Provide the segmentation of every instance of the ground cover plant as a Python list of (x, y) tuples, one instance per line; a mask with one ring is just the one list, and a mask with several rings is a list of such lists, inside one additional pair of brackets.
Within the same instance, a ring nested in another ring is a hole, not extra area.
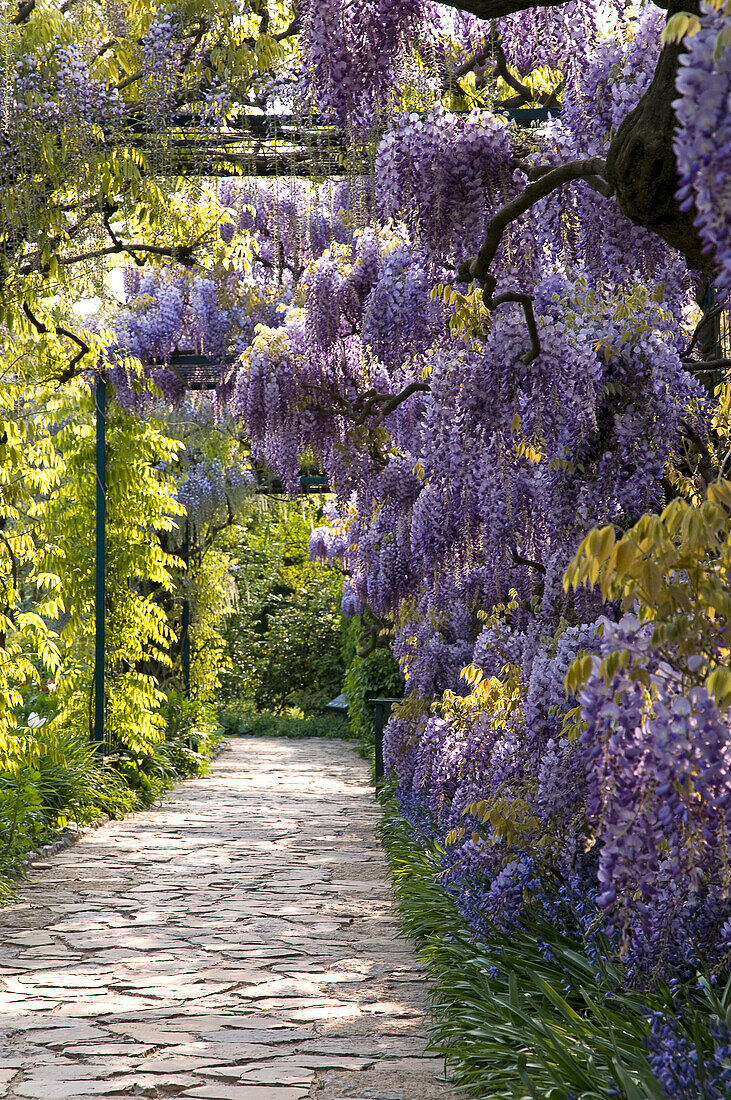
[[(370, 698), (403, 695), (403, 681), (387, 641), (371, 650), (371, 629), (357, 616), (345, 621), (340, 615), (343, 575), (341, 568), (325, 567), (309, 556), (309, 541), (313, 530), (322, 520), (325, 497), (301, 496), (295, 502), (264, 495), (229, 531), (225, 541), (232, 555), (237, 594), (236, 606), (227, 617), (224, 632), (228, 647), (229, 664), (222, 676), (218, 715), (220, 726), (232, 734), (341, 737), (355, 740), (362, 755), (374, 761), (374, 718)], [(326, 705), (343, 693), (346, 710), (343, 714), (327, 711)]]
[[(508, 934), (494, 926), (487, 937), (475, 938), (461, 918), (455, 898), (438, 884), (441, 855), (438, 840), (422, 832), (416, 837), (406, 824), (391, 791), (386, 793), (382, 836), (392, 870), (403, 930), (416, 942), (431, 978), (434, 1014), (433, 1049), (444, 1056), (451, 1080), (490, 1100), (539, 1096), (597, 1098), (621, 1095), (634, 1100), (698, 1094), (698, 1080), (705, 1096), (727, 1096), (729, 1048), (716, 1042), (731, 1021), (731, 980), (717, 988), (706, 981), (675, 989), (659, 983), (651, 994), (627, 989), (626, 976), (618, 960), (578, 952), (574, 939), (534, 913)], [(667, 1033), (673, 1035), (676, 1059), (667, 1058)]]
[[(265, 467), (295, 496), (305, 463), (325, 475), (333, 495), (309, 542), (313, 557), (340, 569), (343, 613), (360, 620), (352, 699), (379, 661), (406, 692), (387, 730), (385, 748), (410, 879), (448, 895), (463, 932), (439, 938), (439, 973), (472, 965), (469, 990), (453, 984), (438, 1025), (445, 1043), (472, 1035), (461, 994), (483, 1022), (457, 1058), (477, 1089), (513, 1089), (515, 1095), (665, 1097), (716, 1100), (728, 1093), (730, 1032), (726, 1010), (731, 924), (727, 835), (731, 818), (728, 644), (729, 450), (728, 243), (731, 8), (724, 0), (655, 3), (473, 0), (436, 7), (420, 0), (256, 3), (236, 14), (226, 3), (102, 6), (92, 19), (31, 1), (8, 24), (4, 82), (8, 174), (1, 176), (5, 389), (2, 393), (0, 748), (9, 761), (25, 752), (22, 681), (55, 677), (70, 729), (81, 735), (91, 681), (88, 522), (92, 488), (79, 482), (90, 444), (93, 372), (101, 365), (115, 394), (110, 421), (119, 437), (112, 544), (121, 563), (111, 599), (110, 706), (116, 742), (130, 776), (156, 774), (166, 730), (195, 730), (182, 693), (207, 706), (227, 660), (221, 623), (232, 588), (230, 531)], [(187, 685), (182, 643), (185, 586), (199, 636)], [(206, 357), (212, 391), (191, 397), (184, 355)], [(248, 116), (268, 111), (292, 129), (283, 147)], [(505, 114), (542, 105), (558, 116), (533, 129)], [(5, 836), (16, 837), (13, 792), (7, 788)], [(498, 1021), (507, 1045), (494, 1050), (485, 1037)], [(507, 1039), (521, 1032), (526, 1049), (511, 1062)], [(32, 820), (36, 769), (22, 788)], [(513, 1011), (524, 996), (535, 1009), (529, 1020)]]

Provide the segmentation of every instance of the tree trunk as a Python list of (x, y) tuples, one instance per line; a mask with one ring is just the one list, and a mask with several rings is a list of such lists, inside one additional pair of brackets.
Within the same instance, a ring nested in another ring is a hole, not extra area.
[[(619, 207), (630, 219), (657, 234), (670, 245), (684, 254), (690, 268), (708, 272), (709, 258), (702, 254), (701, 242), (693, 221), (694, 211), (685, 213), (680, 210), (676, 198), (678, 183), (677, 163), (672, 145), (677, 120), (671, 103), (678, 97), (675, 85), (682, 45), (673, 44), (663, 48), (651, 85), (638, 104), (620, 125), (607, 156), (607, 177), (614, 187)], [(699, 15), (699, 0), (673, 0), (668, 6), (668, 17), (682, 9)]]

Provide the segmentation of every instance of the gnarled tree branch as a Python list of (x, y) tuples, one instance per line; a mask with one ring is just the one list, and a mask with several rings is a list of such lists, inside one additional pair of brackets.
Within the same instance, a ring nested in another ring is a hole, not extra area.
[(517, 93), (516, 99), (498, 101), (501, 106), (519, 107), (529, 103), (536, 103), (550, 107), (555, 105), (566, 81), (562, 78), (550, 93), (542, 92), (535, 92), (510, 72), (505, 54), (498, 36), (497, 30), (495, 27), (491, 36), (492, 51), (495, 61), (495, 75), (500, 77), (504, 82)]
[[(684, 43), (669, 43), (661, 52), (651, 84), (636, 106), (621, 123), (608, 151), (604, 177), (612, 188), (620, 210), (633, 221), (654, 233), (683, 254), (689, 266), (714, 277), (713, 260), (704, 252), (695, 222), (695, 210), (681, 211), (677, 202), (678, 176), (673, 140), (677, 124), (672, 102), (677, 98), (676, 80), (680, 58), (685, 49)], [(498, 19), (522, 10), (559, 7), (565, 0), (540, 0), (536, 3), (526, 3), (519, 0), (445, 0), (448, 6), (471, 13), (485, 20)], [(699, 15), (701, 0), (654, 0), (655, 6), (668, 11), (668, 18), (680, 10)]]
[(477, 51), (454, 70), (450, 71), (449, 76), (453, 79), (459, 79), (484, 63), (492, 57), (493, 53), (492, 45), (489, 44)]
[[(386, 416), (392, 413), (411, 396), (418, 392), (429, 392), (430, 386), (425, 382), (412, 382), (396, 394), (384, 393), (371, 388), (360, 395), (353, 401), (346, 397), (333, 386), (324, 387), (320, 385), (311, 384), (306, 387), (320, 396), (325, 394), (333, 407), (319, 406), (325, 411), (334, 412), (352, 421), (355, 427), (381, 427)], [(375, 422), (368, 424), (369, 418), (375, 415)]]
[(476, 15), (479, 19), (489, 20), (516, 13), (516, 12), (533, 8), (557, 7), (567, 2), (567, 0), (538, 0), (538, 2), (528, 3), (517, 0), (444, 0), (446, 6), (455, 8)]
[(496, 282), (494, 276), (488, 274), (484, 279), (483, 300), (487, 308), (492, 311), (504, 304), (511, 303), (520, 304), (523, 310), (532, 348), (521, 356), (521, 360), (525, 365), (529, 365), (540, 355), (541, 347), (533, 304), (533, 298), (530, 294), (515, 292), (507, 292), (496, 297), (494, 293)]
[(355, 423), (359, 426), (365, 424), (369, 416), (377, 410), (376, 418), (373, 427), (381, 426), (386, 417), (393, 412), (411, 396), (418, 392), (428, 392), (430, 388), (429, 384), (422, 382), (413, 382), (406, 386), (403, 390), (396, 394), (387, 394), (370, 392), (361, 411), (358, 410), (359, 397), (354, 406), (356, 413)]
[(513, 562), (517, 565), (521, 565), (535, 570), (545, 577), (546, 572), (546, 568), (542, 563), (523, 557), (514, 546), (511, 551)]
[(152, 255), (170, 258), (187, 267), (194, 266), (194, 245), (180, 245), (170, 246), (139, 243), (120, 243), (76, 254), (57, 258), (59, 266), (70, 266), (74, 264), (108, 255), (127, 253), (133, 256), (138, 255)]
[(495, 296), (496, 279), (488, 272), (507, 226), (524, 214), (535, 203), (566, 183), (578, 179), (597, 181), (603, 184), (604, 161), (600, 158), (590, 158), (568, 163), (546, 171), (526, 187), (524, 191), (499, 211), (488, 221), (484, 240), (477, 257), (460, 265), (457, 275), (458, 282), (470, 282), (478, 278), (483, 284), (483, 299), (487, 308), (491, 310), (510, 302), (520, 304), (523, 309), (531, 342), (531, 350), (521, 358), (526, 365), (533, 361), (540, 354), (541, 348), (533, 306), (533, 298), (527, 294), (511, 292)]
[(468, 282), (477, 279), (484, 280), (497, 251), (506, 228), (540, 200), (561, 186), (576, 179), (603, 179), (606, 168), (603, 158), (595, 157), (566, 163), (547, 172), (526, 187), (524, 191), (488, 220), (484, 241), (476, 258), (461, 265), (458, 274), (458, 281)]

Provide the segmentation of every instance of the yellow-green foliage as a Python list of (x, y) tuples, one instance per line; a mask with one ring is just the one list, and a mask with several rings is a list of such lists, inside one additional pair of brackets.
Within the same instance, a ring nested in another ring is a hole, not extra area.
[(506, 664), (501, 676), (485, 677), (482, 669), (472, 664), (463, 669), (461, 675), (471, 689), (469, 695), (463, 697), (447, 690), (442, 697), (440, 710), (446, 715), (463, 719), (471, 718), (481, 712), (488, 712), (491, 717), (491, 724), (496, 728), (502, 728), (521, 706), (520, 667)]
[(58, 575), (43, 564), (38, 550), (39, 528), (42, 506), (39, 502), (57, 486), (60, 464), (48, 431), (37, 419), (28, 393), (21, 384), (5, 384), (0, 387), (0, 763), (12, 757), (18, 749), (24, 750), (24, 738), (12, 735), (16, 726), (15, 711), (22, 701), (18, 686), (25, 681), (39, 681), (41, 676), (55, 673), (59, 658), (55, 636), (47, 621), (56, 619), (63, 606)]
[[(506, 664), (499, 676), (485, 677), (482, 669), (472, 664), (462, 670), (462, 677), (470, 687), (469, 695), (463, 697), (449, 691), (445, 692), (435, 709), (440, 715), (450, 719), (457, 729), (467, 729), (478, 720), (489, 721), (492, 736), (507, 728), (515, 730), (524, 728), (523, 710), (524, 692), (521, 688), (521, 670), (517, 665)], [(527, 800), (512, 788), (467, 805), (463, 811), (463, 816), (470, 820), (468, 824), (451, 829), (442, 841), (444, 849), (461, 842), (468, 834), (474, 845), (502, 843), (509, 848), (530, 836), (532, 843), (546, 848), (552, 841), (542, 822), (531, 811)]]
[[(180, 446), (156, 422), (128, 416), (112, 403), (107, 417), (107, 705), (106, 722), (111, 738), (135, 751), (143, 751), (164, 735), (160, 708), (164, 698), (154, 677), (145, 670), (145, 661), (167, 662), (171, 633), (167, 617), (155, 596), (173, 588), (172, 571), (180, 561), (162, 550), (156, 531), (170, 530), (182, 511), (175, 498), (173, 481), (158, 465), (174, 460)], [(60, 710), (58, 721), (88, 730), (93, 672), (95, 556), (94, 548), (95, 466), (94, 394), (77, 383), (55, 413), (63, 424), (55, 439), (64, 464), (60, 485), (44, 507), (44, 525), (50, 537), (43, 555), (44, 568), (61, 576), (60, 590), (66, 611), (61, 630), (63, 669), (58, 682)]]
[[(198, 248), (203, 243), (227, 251), (217, 233), (220, 211), (189, 201), (197, 186), (189, 182), (184, 195), (172, 161), (172, 133), (156, 132), (141, 142), (139, 128), (111, 119), (103, 134), (98, 124), (62, 121), (50, 125), (39, 97), (46, 95), (41, 82), (25, 90), (27, 114), (20, 142), (23, 153), (22, 170), (3, 185), (3, 212), (6, 241), (18, 241), (16, 258), (10, 249), (0, 310), (0, 321), (10, 329), (36, 333), (21, 305), (29, 304), (52, 333), (59, 300), (67, 289), (76, 299), (85, 280), (88, 294), (99, 288), (101, 270), (93, 258), (95, 246), (110, 247), (113, 237), (105, 221), (113, 211), (113, 230), (125, 240), (160, 247)], [(54, 0), (36, 0), (25, 19), (3, 19), (3, 64), (13, 73), (17, 65), (35, 66), (52, 87), (62, 49), (76, 49), (88, 62), (89, 79), (116, 90), (124, 111), (134, 117), (155, 108), (155, 80), (142, 56), (143, 39), (154, 15), (166, 7), (147, 0), (128, 0), (118, 5), (61, 5)], [(235, 0), (179, 0), (172, 8), (182, 32), (192, 44), (203, 36), (200, 52), (192, 49), (180, 78), (182, 100), (218, 81), (233, 89), (239, 101), (267, 74), (291, 58), (296, 44), (281, 32), (292, 22), (292, 5), (279, 1), (265, 6), (260, 4), (242, 5)]]
[[(635, 609), (639, 619), (654, 623), (653, 643), (683, 673), (689, 685), (703, 682), (720, 707), (731, 702), (731, 671), (727, 668), (731, 634), (731, 480), (720, 479), (710, 484), (699, 503), (675, 498), (660, 515), (646, 515), (620, 538), (611, 526), (592, 530), (581, 544), (564, 578), (565, 588), (599, 585), (604, 599), (621, 601), (623, 607)], [(591, 672), (591, 658), (577, 658), (569, 672), (566, 685), (575, 691)], [(617, 651), (604, 660), (602, 670), (608, 681), (618, 669), (633, 664), (629, 651)], [(636, 668), (633, 674), (642, 679), (642, 669)]]
[(229, 571), (231, 556), (215, 545), (207, 549), (193, 569), (187, 585), (190, 596), (191, 663), (190, 668), (191, 697), (200, 702), (212, 701), (216, 690), (220, 685), (220, 674), (231, 665), (227, 655), (227, 644), (220, 631), (225, 616), (234, 606), (234, 583)]
[[(680, 42), (685, 38), (692, 37), (701, 30), (701, 21), (698, 15), (687, 11), (679, 11), (672, 15), (668, 20), (662, 36), (663, 45)], [(716, 55), (720, 56), (731, 47), (731, 23), (721, 28), (716, 43)], [(717, 12), (723, 9), (725, 16), (731, 17), (731, 0), (708, 0), (709, 8)]]
[(465, 293), (460, 292), (450, 285), (441, 283), (436, 285), (431, 293), (431, 297), (442, 301), (448, 309), (452, 310), (449, 320), (449, 330), (454, 335), (475, 336), (485, 332), (489, 328), (490, 314), (484, 303), (482, 288), (474, 287)]

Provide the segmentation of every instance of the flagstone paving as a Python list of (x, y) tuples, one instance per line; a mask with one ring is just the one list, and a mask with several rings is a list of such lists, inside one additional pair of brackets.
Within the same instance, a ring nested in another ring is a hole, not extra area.
[(432, 1100), (453, 1095), (440, 1060), (425, 1054), (426, 996), (423, 979), (406, 942), (397, 937), (384, 860), (374, 833), (379, 815), (364, 765), (346, 743), (320, 740), (235, 739), (204, 778), (181, 784), (164, 804), (88, 833), (73, 847), (35, 864), (18, 902), (0, 911), (0, 1097), (10, 1100), (73, 1100), (180, 1097), (214, 1100)]

